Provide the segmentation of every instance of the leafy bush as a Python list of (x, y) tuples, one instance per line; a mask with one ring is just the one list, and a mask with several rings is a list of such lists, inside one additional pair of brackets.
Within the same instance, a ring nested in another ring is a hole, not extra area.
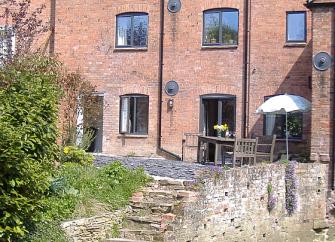
[(130, 171), (123, 166), (121, 162), (117, 161), (106, 167), (103, 170), (103, 176), (106, 176), (113, 186), (114, 185), (119, 184), (123, 181), (124, 181), (128, 174), (126, 174)]
[(50, 184), (49, 178), (52, 165), (57, 155), (58, 149), (56, 144), (57, 134), (57, 123), (58, 103), (60, 92), (56, 83), (57, 73), (52, 70), (57, 67), (57, 63), (50, 59), (34, 57), (20, 60), (8, 65), (0, 70), (0, 188), (0, 238), (7, 240), (23, 236), (27, 231), (27, 224), (37, 220), (37, 211), (40, 206), (40, 202)]
[(78, 163), (84, 165), (92, 165), (94, 160), (94, 156), (85, 152), (85, 150), (79, 148), (74, 146), (67, 146), (63, 148), (63, 151), (61, 155), (61, 161), (64, 162), (69, 162)]

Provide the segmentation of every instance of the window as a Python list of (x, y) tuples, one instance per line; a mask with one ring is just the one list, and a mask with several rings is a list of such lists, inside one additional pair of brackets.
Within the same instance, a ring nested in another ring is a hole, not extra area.
[(238, 10), (234, 9), (220, 9), (216, 10), (209, 10), (204, 12), (203, 45), (238, 45), (238, 35), (239, 15)]
[[(286, 136), (286, 115), (284, 114), (267, 114), (265, 115), (264, 116), (264, 135), (273, 135), (275, 134), (279, 139), (282, 138), (284, 139)], [(288, 135), (289, 139), (302, 139), (303, 123), (303, 114), (301, 113), (288, 113)], [(265, 97), (265, 101), (266, 100), (272, 96), (267, 96), (269, 97)]]
[(286, 41), (289, 42), (306, 42), (306, 12), (287, 12), (287, 28)]
[(148, 134), (148, 118), (149, 100), (148, 96), (142, 95), (127, 95), (125, 96), (121, 96), (120, 122), (120, 133), (137, 134), (143, 135)]
[(148, 20), (148, 15), (145, 13), (126, 13), (128, 14), (117, 15), (117, 30), (116, 43), (116, 47), (147, 47), (147, 42)]
[(14, 53), (15, 45), (14, 31), (13, 30), (11, 27), (6, 26), (4, 27), (0, 27), (0, 66), (2, 66), (6, 60), (7, 60), (11, 59)]

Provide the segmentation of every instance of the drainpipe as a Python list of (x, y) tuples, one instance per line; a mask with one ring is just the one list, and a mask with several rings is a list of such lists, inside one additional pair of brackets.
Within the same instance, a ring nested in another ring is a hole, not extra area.
[[(331, 175), (330, 173), (331, 185), (331, 189), (334, 190), (335, 188), (335, 93), (333, 90), (333, 118), (332, 116), (333, 121), (333, 125), (332, 136), (333, 134), (332, 141), (332, 161), (330, 164), (330, 169)], [(335, 83), (335, 78), (334, 71), (333, 69), (333, 77)], [(335, 87), (333, 87), (334, 88), (335, 90)]]
[(56, 16), (56, 0), (50, 0), (50, 26), (51, 34), (49, 44), (49, 52), (50, 56), (52, 56), (54, 55), (55, 47), (55, 34)]
[(245, 0), (244, 17), (244, 54), (243, 63), (244, 61), (243, 68), (243, 99), (242, 101), (243, 105), (242, 110), (243, 108), (242, 119), (242, 137), (247, 137), (249, 130), (248, 114), (249, 104), (249, 84), (250, 62), (249, 47), (250, 43), (249, 38), (250, 31), (249, 24), (249, 0)]
[(160, 35), (159, 56), (159, 90), (158, 107), (158, 111), (159, 115), (158, 120), (158, 153), (161, 153), (167, 156), (177, 160), (181, 160), (181, 157), (174, 153), (166, 150), (162, 147), (162, 114), (163, 92), (163, 74), (164, 60), (163, 62), (164, 54), (164, 21), (165, 1), (161, 0), (160, 13)]

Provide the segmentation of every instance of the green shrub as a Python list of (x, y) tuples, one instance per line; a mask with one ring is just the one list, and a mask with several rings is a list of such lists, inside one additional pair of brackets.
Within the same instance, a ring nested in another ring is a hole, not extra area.
[(11, 240), (23, 236), (27, 231), (27, 225), (32, 223), (38, 219), (37, 212), (41, 205), (41, 201), (50, 184), (50, 172), (53, 162), (56, 158), (58, 150), (56, 143), (57, 135), (57, 123), (58, 103), (60, 92), (56, 84), (57, 74), (52, 70), (58, 64), (50, 59), (35, 57), (17, 61), (0, 69), (0, 183), (0, 239)]
[(63, 151), (61, 155), (61, 162), (69, 162), (78, 163), (84, 165), (92, 165), (94, 160), (94, 156), (85, 152), (85, 150), (79, 148), (74, 146), (67, 146), (63, 148)]
[(111, 185), (114, 185), (119, 184), (123, 181), (124, 181), (127, 176), (129, 172), (129, 170), (125, 167), (123, 166), (121, 162), (117, 161), (116, 161), (103, 169), (103, 176), (104, 176), (110, 181)]
[(60, 222), (65, 220), (91, 216), (121, 208), (128, 204), (129, 198), (136, 190), (151, 180), (144, 172), (143, 169), (130, 170), (122, 166), (120, 162), (116, 162), (102, 168), (97, 168), (93, 166), (84, 166), (77, 163), (68, 162), (63, 164), (55, 171), (54, 178), (50, 187), (49, 194), (43, 201), (43, 211), (41, 211), (41, 222), (36, 225), (34, 233), (24, 239), (25, 242), (30, 241), (36, 242), (47, 241), (59, 241), (57, 240), (46, 240), (48, 233), (50, 238), (57, 238), (57, 235), (61, 234), (60, 227)]

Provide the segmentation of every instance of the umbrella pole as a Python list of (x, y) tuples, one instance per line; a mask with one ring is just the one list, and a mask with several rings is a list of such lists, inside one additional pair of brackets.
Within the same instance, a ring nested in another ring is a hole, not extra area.
[(287, 116), (288, 116), (286, 111), (286, 151), (287, 161), (289, 159), (288, 156), (288, 123)]

